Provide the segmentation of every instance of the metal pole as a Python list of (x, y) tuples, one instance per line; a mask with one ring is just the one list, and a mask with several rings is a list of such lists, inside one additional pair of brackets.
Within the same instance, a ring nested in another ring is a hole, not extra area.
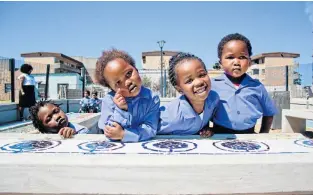
[(11, 58), (13, 59), (9, 59), (9, 63), (11, 76), (11, 102), (14, 103), (15, 101), (15, 59)]
[(50, 64), (47, 64), (46, 71), (46, 78), (45, 93), (45, 100), (47, 100), (48, 96), (49, 81), (49, 76), (50, 68)]
[(166, 79), (167, 81), (166, 74), (166, 70), (164, 67), (164, 90), (163, 94), (165, 98), (167, 96), (166, 87), (167, 84)]
[(82, 84), (82, 97), (84, 97), (85, 85), (85, 69), (83, 66), (81, 69)]
[(161, 97), (163, 97), (163, 47), (159, 47), (161, 48), (161, 80), (160, 87)]
[(285, 81), (286, 85), (286, 91), (288, 91), (289, 79), (289, 72), (288, 65), (286, 65), (285, 68), (285, 77), (286, 83)]

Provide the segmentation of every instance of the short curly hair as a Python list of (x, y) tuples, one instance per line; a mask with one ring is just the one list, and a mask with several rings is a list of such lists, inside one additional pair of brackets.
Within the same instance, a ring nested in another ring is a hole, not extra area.
[(39, 119), (38, 115), (39, 109), (43, 107), (48, 104), (52, 104), (57, 107), (58, 107), (62, 104), (57, 104), (50, 100), (45, 100), (41, 99), (43, 100), (38, 101), (35, 105), (29, 108), (30, 118), (32, 120), (33, 126), (37, 129), (42, 133), (49, 133), (43, 124), (43, 122)]
[(231, 41), (236, 40), (243, 41), (245, 43), (248, 50), (249, 56), (252, 56), (252, 47), (249, 39), (247, 38), (243, 35), (238, 33), (233, 33), (235, 34), (229, 34), (222, 38), (218, 45), (218, 58), (221, 59), (222, 54), (225, 44)]
[(102, 55), (98, 60), (96, 64), (96, 68), (95, 75), (96, 83), (98, 83), (106, 87), (110, 87), (109, 86), (105, 79), (103, 75), (104, 70), (108, 63), (116, 59), (122, 59), (132, 66), (136, 68), (135, 61), (127, 52), (115, 49), (114, 47), (113, 49), (105, 51), (103, 51)]
[(33, 70), (33, 67), (29, 64), (22, 64), (20, 68), (20, 71), (23, 73), (28, 74), (30, 70)]
[(177, 74), (175, 70), (175, 68), (178, 64), (191, 60), (197, 60), (201, 63), (205, 70), (206, 71), (207, 71), (206, 67), (203, 61), (198, 57), (192, 54), (183, 52), (178, 52), (174, 57), (173, 55), (169, 61), (169, 68), (168, 73), (171, 84), (175, 87), (177, 84)]

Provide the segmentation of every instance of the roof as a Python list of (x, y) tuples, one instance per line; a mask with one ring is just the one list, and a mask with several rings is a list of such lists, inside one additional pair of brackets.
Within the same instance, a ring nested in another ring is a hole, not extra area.
[[(152, 51), (148, 52), (142, 52), (142, 56), (160, 56), (160, 52), (162, 51)], [(177, 54), (178, 53), (180, 52), (174, 51), (163, 51), (163, 56), (173, 56)]]
[(25, 53), (21, 54), (21, 57), (27, 58), (28, 57), (54, 57), (64, 62), (65, 62), (76, 65), (81, 66), (83, 66), (83, 63), (72, 58), (61, 53), (42, 52), (34, 52), (30, 53)]
[(276, 57), (291, 58), (296, 58), (300, 57), (300, 54), (295, 53), (281, 52), (270, 52), (268, 53), (262, 53), (251, 57), (251, 60), (254, 60), (266, 57)]

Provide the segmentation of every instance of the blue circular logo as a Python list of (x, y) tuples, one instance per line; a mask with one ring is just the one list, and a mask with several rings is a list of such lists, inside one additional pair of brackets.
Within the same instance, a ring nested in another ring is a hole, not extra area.
[(214, 142), (213, 145), (217, 148), (221, 150), (233, 152), (264, 152), (269, 150), (271, 148), (266, 144), (261, 142), (249, 141), (232, 140), (230, 141), (222, 141)]
[(197, 144), (194, 143), (189, 141), (177, 140), (152, 140), (154, 141), (149, 141), (142, 144), (142, 147), (145, 149), (157, 152), (175, 153), (184, 152), (185, 152), (193, 150), (197, 148)]
[(305, 139), (301, 139), (303, 140), (296, 140), (294, 143), (301, 146), (311, 148), (313, 148), (313, 140)]
[(78, 148), (82, 150), (84, 150), (90, 152), (94, 152), (109, 151), (116, 150), (124, 147), (126, 145), (123, 143), (117, 142), (99, 141), (91, 141), (89, 142), (85, 142), (78, 145)]
[(30, 140), (26, 141), (18, 142), (7, 144), (1, 147), (1, 150), (5, 151), (16, 152), (32, 152), (41, 151), (53, 148), (61, 144), (61, 141), (56, 141), (34, 140)]

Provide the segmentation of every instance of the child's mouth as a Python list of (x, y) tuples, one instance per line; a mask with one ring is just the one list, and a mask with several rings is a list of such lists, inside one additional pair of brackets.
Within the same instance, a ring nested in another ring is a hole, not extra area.
[(201, 94), (206, 92), (207, 90), (207, 86), (204, 86), (198, 89), (193, 93), (197, 94)]
[(136, 91), (137, 87), (136, 85), (131, 85), (129, 88), (129, 92), (132, 93)]
[(63, 127), (66, 123), (66, 119), (65, 118), (61, 118), (60, 120), (59, 118), (58, 125), (58, 126)]

